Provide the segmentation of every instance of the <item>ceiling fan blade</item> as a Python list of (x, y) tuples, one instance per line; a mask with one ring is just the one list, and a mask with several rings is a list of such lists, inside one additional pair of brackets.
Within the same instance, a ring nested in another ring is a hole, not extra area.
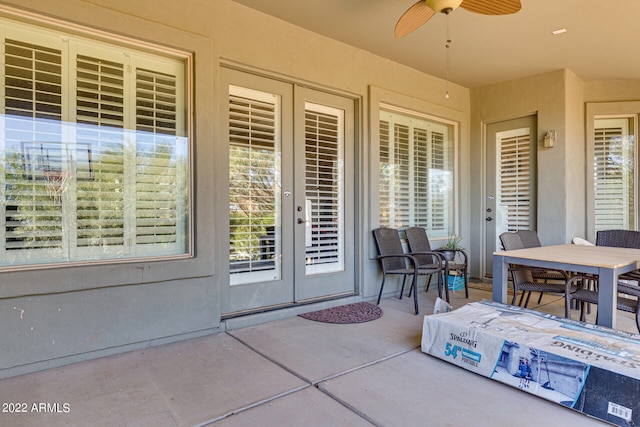
[(468, 11), (486, 15), (502, 15), (517, 13), (521, 8), (520, 0), (463, 0), (460, 7)]
[(428, 6), (424, 0), (420, 0), (412, 6), (401, 16), (396, 25), (394, 33), (395, 37), (403, 37), (415, 30), (425, 23), (432, 17), (435, 15), (435, 12)]

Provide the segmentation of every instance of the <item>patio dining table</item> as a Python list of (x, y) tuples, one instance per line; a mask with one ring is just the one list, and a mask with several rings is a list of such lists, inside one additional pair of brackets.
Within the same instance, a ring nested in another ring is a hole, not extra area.
[(616, 328), (617, 284), (619, 275), (640, 268), (640, 249), (633, 249), (612, 247), (573, 245), (569, 244), (537, 247), (515, 250), (495, 252), (493, 260), (493, 300), (502, 303), (507, 303), (508, 271), (509, 264), (513, 264), (561, 270), (577, 273), (598, 275), (598, 324), (612, 328)]

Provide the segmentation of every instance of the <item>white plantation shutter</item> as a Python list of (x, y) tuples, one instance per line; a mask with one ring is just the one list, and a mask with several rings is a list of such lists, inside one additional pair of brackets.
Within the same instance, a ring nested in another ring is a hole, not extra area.
[(124, 93), (124, 64), (83, 55), (76, 55), (76, 121), (78, 125), (76, 129), (75, 160), (76, 208), (76, 244), (78, 248), (94, 247), (123, 246), (125, 242), (124, 176), (125, 172), (123, 130), (125, 124)]
[(410, 179), (410, 146), (411, 142), (409, 138), (410, 130), (408, 126), (399, 124), (394, 124), (393, 157), (393, 170), (394, 174), (392, 183), (394, 195), (392, 206), (394, 217), (394, 227), (403, 228), (410, 226), (411, 222), (412, 204), (412, 195), (411, 191), (412, 183)]
[(424, 129), (414, 128), (413, 161), (413, 215), (412, 224), (420, 224), (425, 225), (430, 222), (431, 214), (431, 209), (429, 209), (429, 200), (432, 200), (433, 195), (430, 186), (429, 172), (432, 166), (430, 160), (431, 156), (428, 131)]
[(179, 211), (181, 205), (179, 192), (181, 171), (178, 166), (177, 151), (175, 150), (178, 120), (177, 77), (173, 75), (140, 68), (136, 68), (136, 128), (137, 132), (136, 150), (136, 244), (141, 245), (173, 244), (177, 242), (181, 215)]
[(498, 175), (498, 183), (497, 208), (501, 213), (506, 229), (497, 227), (497, 232), (525, 230), (531, 229), (531, 144), (529, 127), (501, 133), (498, 136), (498, 155), (500, 171)]
[[(343, 213), (342, 209), (343, 185), (343, 118), (340, 110), (307, 103), (305, 113), (305, 195), (307, 207), (306, 212), (309, 222), (306, 226), (311, 228), (306, 244), (306, 265), (334, 264), (330, 267), (326, 266), (320, 271), (324, 272), (341, 270), (343, 257)], [(313, 269), (308, 271), (317, 272), (321, 270)]]
[(449, 233), (450, 227), (450, 213), (451, 207), (449, 201), (450, 194), (442, 190), (452, 186), (450, 169), (448, 166), (451, 161), (453, 148), (447, 146), (447, 141), (444, 132), (432, 131), (429, 149), (429, 171), (428, 175), (429, 179), (428, 186), (429, 200), (428, 221), (426, 227), (431, 230), (433, 235), (443, 236)]
[(60, 37), (60, 33), (8, 22), (1, 28), (4, 50), (2, 72), (4, 91), (1, 107), (4, 156), (1, 192), (4, 202), (4, 225), (1, 230), (4, 244), (0, 251), (0, 266), (52, 262), (110, 259), (124, 257), (184, 254), (188, 249), (188, 146), (186, 136), (185, 61), (132, 51), (123, 52), (123, 48), (74, 36)]
[(447, 126), (434, 121), (406, 116), (386, 111), (381, 111), (380, 128), (380, 225), (396, 228), (405, 228), (411, 226), (424, 226), (432, 237), (446, 237), (453, 229), (453, 164), (454, 148), (448, 137)]
[(594, 168), (594, 174), (595, 230), (618, 229), (633, 229), (634, 201), (633, 195), (634, 169), (634, 148), (633, 141), (629, 134), (629, 128), (628, 119), (622, 118), (618, 119), (595, 119)]
[(22, 257), (22, 251), (38, 251), (42, 249), (59, 253), (63, 242), (61, 201), (48, 197), (44, 175), (53, 164), (60, 168), (62, 155), (60, 148), (62, 129), (59, 124), (62, 118), (62, 50), (10, 38), (5, 38), (4, 43), (4, 82), (5, 88), (4, 111), (4, 186), (4, 244), (6, 251), (12, 251), (12, 259)]
[(389, 122), (384, 120), (380, 120), (380, 137), (379, 160), (379, 189), (380, 193), (379, 200), (379, 205), (380, 225), (389, 227), (393, 216), (391, 209), (391, 190), (393, 169), (390, 160), (390, 151), (391, 147), (389, 129)]
[(275, 95), (239, 87), (231, 86), (229, 99), (230, 147), (229, 159), (230, 163), (229, 182), (230, 226), (230, 268), (232, 284), (249, 283), (264, 280), (274, 280), (280, 276), (279, 265), (280, 244), (276, 229), (279, 228), (278, 195), (280, 160), (280, 98)]
[(410, 170), (410, 157), (409, 150), (410, 146), (409, 133), (409, 127), (385, 120), (380, 120), (380, 225), (395, 228), (407, 227), (411, 222), (412, 210), (411, 206), (413, 193), (411, 191), (412, 186)]

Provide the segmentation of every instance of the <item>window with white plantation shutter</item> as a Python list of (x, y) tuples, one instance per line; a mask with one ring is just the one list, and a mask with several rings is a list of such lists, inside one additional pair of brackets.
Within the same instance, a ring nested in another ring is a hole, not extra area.
[(342, 206), (344, 176), (343, 175), (343, 136), (344, 120), (342, 111), (306, 102), (305, 112), (305, 189), (307, 224), (311, 231), (307, 234), (306, 255), (307, 274), (326, 273), (332, 271), (339, 271), (343, 270), (344, 224)]
[(630, 118), (596, 118), (594, 129), (594, 205), (595, 230), (620, 229), (634, 229), (634, 153), (635, 149), (633, 137), (630, 133)]
[(280, 218), (278, 201), (280, 182), (280, 98), (272, 94), (230, 85), (229, 108), (229, 163), (230, 250), (231, 285), (280, 279)]
[(4, 244), (0, 252), (0, 267), (58, 262), (95, 261), (132, 257), (178, 255), (188, 253), (188, 179), (189, 171), (185, 82), (186, 59), (144, 53), (75, 35), (65, 35), (36, 27), (2, 20), (3, 54), (2, 74), (4, 93), (1, 107), (3, 178), (2, 192), (4, 225), (0, 230)]
[(502, 224), (496, 225), (496, 232), (499, 234), (505, 231), (531, 230), (531, 141), (529, 128), (524, 128), (498, 133), (497, 145), (499, 164), (496, 207), (502, 219)]
[(425, 227), (432, 238), (445, 237), (454, 232), (454, 184), (453, 179), (454, 157), (454, 145), (449, 135), (453, 134), (452, 125), (434, 119), (410, 116), (394, 111), (380, 110), (380, 225), (400, 229), (412, 226)]

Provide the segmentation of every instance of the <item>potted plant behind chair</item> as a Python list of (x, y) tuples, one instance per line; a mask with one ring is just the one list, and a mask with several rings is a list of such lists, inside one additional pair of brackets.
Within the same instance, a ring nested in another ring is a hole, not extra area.
[(466, 249), (459, 244), (463, 239), (455, 235), (449, 237), (447, 241), (440, 249), (446, 259), (450, 262), (454, 261), (457, 250), (464, 250)]
[[(466, 270), (467, 268), (467, 256), (465, 252), (465, 248), (460, 245), (462, 239), (456, 235), (448, 236), (448, 240), (437, 251), (443, 254), (443, 256), (449, 264), (448, 268), (458, 272), (453, 275), (450, 274), (447, 280), (450, 290), (458, 290), (464, 286), (466, 298), (468, 297), (467, 280)], [(461, 254), (459, 259), (460, 263), (456, 263), (456, 256), (459, 251)]]

